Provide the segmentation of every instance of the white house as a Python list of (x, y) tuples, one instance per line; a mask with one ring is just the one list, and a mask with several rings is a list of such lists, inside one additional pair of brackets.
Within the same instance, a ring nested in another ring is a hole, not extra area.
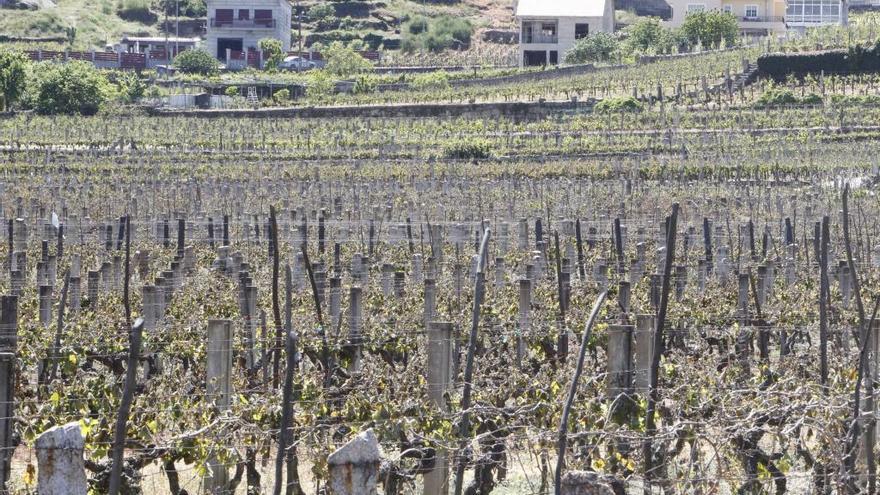
[(786, 0), (666, 0), (672, 10), (672, 17), (663, 23), (667, 27), (678, 27), (682, 25), (689, 14), (704, 11), (722, 11), (733, 15), (736, 20), (741, 34), (755, 36), (762, 36), (785, 32), (786, 28), (785, 21)]
[(554, 65), (561, 62), (566, 52), (574, 45), (575, 41), (592, 33), (599, 32), (614, 33), (614, 0), (519, 0), (515, 6), (515, 15), (519, 25), (520, 39), (520, 63), (524, 66), (532, 66), (549, 64)]
[(208, 21), (207, 26), (206, 49), (221, 60), (229, 62), (227, 55), (233, 60), (251, 60), (248, 51), (253, 56), (258, 50), (258, 42), (264, 38), (274, 38), (281, 41), (285, 52), (290, 49), (291, 23), (291, 6), (287, 0), (207, 0)]
[(786, 7), (785, 21), (788, 28), (795, 31), (803, 31), (809, 27), (824, 25), (837, 24), (841, 22), (842, 7), (841, 0), (787, 0)]

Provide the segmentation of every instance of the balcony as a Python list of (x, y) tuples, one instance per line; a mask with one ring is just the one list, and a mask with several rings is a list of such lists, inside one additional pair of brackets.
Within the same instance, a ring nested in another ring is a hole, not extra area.
[(784, 22), (784, 17), (780, 16), (753, 16), (749, 17), (742, 17), (738, 19), (740, 23), (746, 24), (749, 23), (780, 23)]
[(274, 29), (276, 26), (276, 21), (274, 18), (246, 20), (242, 19), (225, 19), (219, 20), (215, 18), (210, 18), (210, 26), (213, 28), (236, 29), (244, 29), (248, 30), (259, 29)]
[(558, 36), (554, 35), (533, 34), (527, 33), (523, 33), (522, 38), (522, 44), (558, 44)]

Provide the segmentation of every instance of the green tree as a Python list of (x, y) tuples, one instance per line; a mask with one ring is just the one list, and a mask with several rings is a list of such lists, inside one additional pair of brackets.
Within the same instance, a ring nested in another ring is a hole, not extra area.
[(618, 40), (611, 34), (602, 32), (598, 32), (578, 40), (570, 50), (565, 54), (564, 61), (569, 64), (580, 64), (590, 62), (601, 62), (611, 60), (618, 49)]
[(36, 111), (41, 114), (72, 114), (93, 115), (97, 113), (106, 100), (109, 92), (109, 84), (105, 76), (90, 63), (82, 61), (71, 61), (63, 64), (59, 64), (48, 62), (41, 65), (39, 71), (41, 75), (37, 92), (35, 106)]
[(192, 49), (181, 52), (173, 61), (173, 65), (183, 73), (190, 74), (215, 75), (219, 69), (219, 62), (208, 52), (202, 49)]
[(191, 17), (204, 17), (207, 13), (207, 9), (205, 0), (159, 0), (158, 5), (160, 10), (164, 13), (170, 16), (176, 16), (178, 12), (180, 16)]
[(273, 38), (263, 38), (258, 43), (259, 48), (263, 53), (265, 64), (265, 68), (268, 70), (274, 70), (284, 59), (283, 45), (280, 40)]
[(115, 80), (119, 97), (124, 102), (129, 103), (133, 103), (142, 98), (146, 95), (147, 87), (145, 82), (140, 78), (136, 72), (130, 71), (126, 71), (119, 74)]
[(22, 52), (3, 49), (0, 52), (0, 99), (2, 99), (2, 106), (0, 106), (4, 111), (8, 110), (19, 98), (25, 90), (27, 78), (27, 71), (28, 59)]
[(643, 18), (628, 27), (626, 31), (628, 35), (626, 42), (627, 48), (631, 51), (637, 53), (643, 53), (653, 49), (657, 50), (657, 46), (663, 36), (664, 28), (658, 19), (654, 18)]
[(692, 46), (702, 43), (706, 47), (718, 47), (723, 42), (728, 45), (734, 45), (738, 34), (738, 25), (735, 17), (731, 13), (716, 11), (702, 11), (688, 14), (681, 27), (682, 32)]
[(370, 70), (373, 64), (351, 48), (338, 41), (332, 43), (322, 52), (326, 60), (325, 70), (331, 75), (339, 77), (349, 77)]

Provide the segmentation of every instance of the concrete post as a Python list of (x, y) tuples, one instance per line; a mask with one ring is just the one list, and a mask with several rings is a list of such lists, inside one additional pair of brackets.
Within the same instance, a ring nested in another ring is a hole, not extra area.
[[(207, 335), (208, 341), (206, 375), (207, 375), (206, 388), (207, 396), (219, 411), (229, 410), (232, 390), (231, 383), (232, 357), (232, 324), (230, 320), (211, 320), (208, 322)], [(205, 480), (205, 488), (208, 493), (213, 494), (225, 493), (229, 482), (227, 468), (213, 456), (207, 463), (207, 474)]]
[(531, 292), (532, 282), (527, 278), (519, 280), (518, 321), (516, 348), (516, 358), (517, 366), (521, 367), (522, 360), (525, 354), (526, 349), (524, 336), (529, 332), (530, 324), (531, 298)]
[(642, 394), (648, 391), (650, 381), (650, 365), (652, 357), (654, 329), (655, 329), (655, 315), (651, 314), (640, 314), (636, 316), (636, 326), (634, 338), (634, 352), (633, 383), (635, 392)]
[(434, 279), (425, 279), (424, 284), (424, 320), (425, 328), (429, 328), (429, 324), (434, 318), (436, 310), (436, 285)]
[[(427, 368), (426, 376), (428, 388), (428, 397), (431, 404), (441, 412), (447, 412), (447, 407), (444, 395), (451, 385), (452, 377), (451, 369), (452, 361), (452, 350), (453, 324), (448, 322), (430, 322), (428, 326), (427, 341)], [(424, 475), (424, 495), (443, 495), (448, 494), (448, 461), (446, 451), (436, 447), (434, 469)]]
[(628, 393), (632, 385), (632, 339), (633, 327), (629, 325), (609, 325), (608, 330), (608, 346), (607, 350), (608, 360), (608, 397), (613, 400), (620, 394)]
[(49, 285), (39, 285), (39, 321), (44, 327), (48, 327), (51, 322), (52, 297), (53, 291), (53, 287)]

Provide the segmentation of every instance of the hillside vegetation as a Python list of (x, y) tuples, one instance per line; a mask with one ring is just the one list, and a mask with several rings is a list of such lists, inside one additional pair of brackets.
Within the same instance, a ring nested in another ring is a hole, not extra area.
[[(475, 29), (509, 29), (512, 21), (512, 9), (510, 3), (502, 0), (444, 0), (433, 3), (419, 3), (406, 0), (377, 0), (366, 2), (304, 2), (300, 4), (303, 11), (302, 36), (305, 44), (360, 40), (369, 48), (399, 48), (405, 25), (412, 19), (436, 20), (441, 23), (450, 18), (467, 18)], [(61, 37), (70, 40), (69, 47), (79, 49), (102, 48), (109, 43), (115, 43), (123, 34), (160, 35), (165, 15), (163, 11), (164, 2), (160, 0), (58, 0), (56, 6), (33, 10), (4, 10), (0, 16), (0, 36), (15, 37)], [(200, 17), (199, 6), (204, 7), (200, 0), (181, 0), (181, 18)], [(292, 41), (296, 45), (300, 28), (295, 25), (292, 30)], [(174, 3), (170, 1), (170, 13), (174, 14)]]

